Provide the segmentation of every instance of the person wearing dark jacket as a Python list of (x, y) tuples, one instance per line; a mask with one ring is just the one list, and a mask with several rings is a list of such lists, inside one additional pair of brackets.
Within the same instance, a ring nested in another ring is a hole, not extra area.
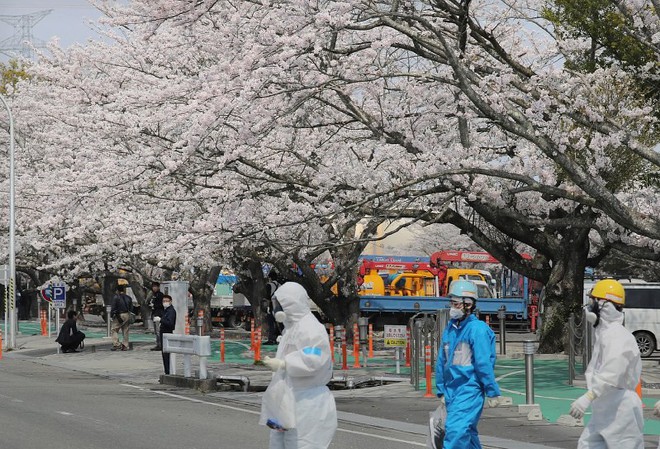
[(85, 338), (85, 334), (82, 332), (77, 330), (77, 313), (73, 310), (69, 310), (67, 313), (67, 319), (63, 324), (56, 340), (61, 345), (62, 353), (78, 352), (77, 349)]
[(151, 285), (152, 291), (150, 303), (152, 310), (152, 320), (154, 324), (154, 332), (156, 336), (156, 346), (150, 349), (153, 351), (160, 351), (162, 348), (162, 341), (159, 326), (159, 324), (164, 312), (163, 301), (164, 294), (160, 290), (160, 283), (155, 281)]
[[(119, 285), (117, 288), (117, 293), (113, 298), (111, 311), (112, 325), (112, 335), (113, 345), (111, 349), (113, 351), (120, 349), (123, 351), (129, 350), (129, 324), (130, 313), (132, 310), (132, 299), (125, 292), (125, 286)], [(120, 346), (118, 333), (121, 328), (123, 335), (123, 342)]]
[[(160, 317), (160, 341), (163, 342), (163, 334), (168, 333), (173, 333), (176, 325), (176, 312), (172, 304), (172, 298), (168, 295), (163, 295), (163, 303), (164, 311), (161, 319)], [(170, 353), (166, 352), (162, 349), (162, 355), (164, 370), (165, 374), (170, 374)]]

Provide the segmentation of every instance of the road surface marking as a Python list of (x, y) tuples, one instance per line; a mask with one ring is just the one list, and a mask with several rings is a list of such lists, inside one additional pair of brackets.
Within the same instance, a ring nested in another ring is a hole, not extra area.
[[(124, 386), (131, 387), (139, 390), (153, 393), (174, 398), (186, 400), (191, 402), (209, 405), (213, 406), (247, 413), (256, 415), (260, 415), (260, 411), (248, 410), (247, 409), (230, 406), (188, 397), (166, 392), (154, 390), (148, 390), (138, 386), (127, 384), (121, 384)], [(414, 446), (426, 447), (426, 444), (408, 441), (391, 437), (383, 436), (364, 432), (356, 431), (340, 428), (338, 428), (337, 431), (371, 437), (394, 442), (402, 443)]]

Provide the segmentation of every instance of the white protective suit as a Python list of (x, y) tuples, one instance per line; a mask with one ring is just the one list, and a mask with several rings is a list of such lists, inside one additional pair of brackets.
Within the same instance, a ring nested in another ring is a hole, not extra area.
[[(280, 360), (284, 361), (284, 366), (274, 373), (271, 385), (283, 374), (286, 385), (293, 393), (293, 407), (295, 411), (295, 427), (284, 432), (271, 429), (269, 449), (325, 449), (330, 445), (337, 427), (337, 416), (334, 398), (326, 385), (332, 377), (332, 362), (328, 335), (325, 328), (310, 311), (307, 292), (301, 285), (293, 282), (287, 282), (277, 289), (274, 296), (281, 306), (286, 316), (283, 321), (284, 329), (277, 352), (278, 363), (275, 367), (281, 364)], [(268, 412), (278, 405), (269, 403), (265, 393), (259, 423), (266, 424), (267, 420), (274, 418)]]
[(624, 316), (609, 302), (605, 301), (600, 313), (600, 322), (595, 329), (595, 341), (592, 356), (585, 373), (588, 390), (596, 397), (591, 404), (592, 412), (591, 419), (578, 441), (578, 449), (644, 449), (642, 403), (635, 389), (640, 380), (642, 365), (639, 350), (634, 336), (622, 325)]

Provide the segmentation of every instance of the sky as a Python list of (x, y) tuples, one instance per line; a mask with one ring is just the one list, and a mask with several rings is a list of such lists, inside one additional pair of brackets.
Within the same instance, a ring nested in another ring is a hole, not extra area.
[[(34, 38), (47, 42), (56, 36), (60, 39), (60, 45), (65, 48), (75, 43), (83, 43), (89, 39), (95, 39), (99, 37), (88, 24), (89, 19), (96, 20), (102, 14), (85, 0), (0, 0), (0, 49), (6, 45), (6, 40), (15, 35), (20, 35), (20, 31), (16, 29), (11, 25), (2, 20), (8, 16), (18, 16), (50, 10), (52, 11), (32, 27), (32, 34)], [(8, 61), (8, 56), (0, 53), (0, 61)]]

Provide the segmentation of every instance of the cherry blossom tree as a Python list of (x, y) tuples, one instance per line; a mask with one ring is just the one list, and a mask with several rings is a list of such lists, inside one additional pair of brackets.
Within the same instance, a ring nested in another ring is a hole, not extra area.
[[(616, 63), (587, 74), (568, 70), (562, 63), (568, 53), (585, 45), (584, 39), (557, 36), (548, 22), (538, 19), (545, 3), (532, 1), (326, 1), (220, 2), (212, 1), (134, 0), (125, 6), (103, 1), (109, 43), (93, 43), (64, 52), (57, 49), (33, 69), (34, 77), (25, 87), (20, 109), (32, 143), (29, 167), (35, 171), (26, 186), (28, 205), (42, 211), (47, 219), (27, 227), (57, 251), (52, 263), (80, 265), (84, 256), (104, 255), (96, 261), (139, 259), (180, 266), (183, 272), (230, 262), (237, 253), (284, 265), (295, 262), (310, 281), (309, 263), (325, 251), (330, 251), (338, 272), (325, 283), (307, 286), (326, 313), (334, 314), (328, 291), (340, 279), (345, 297), (354, 299), (357, 255), (385, 219), (453, 224), (511, 268), (545, 283), (547, 303), (558, 307), (547, 316), (546, 349), (555, 349), (566, 315), (580, 304), (584, 267), (601, 259), (613, 246), (651, 258), (658, 258), (657, 187), (644, 177), (658, 168), (657, 129), (652, 103), (628, 86), (632, 75)], [(657, 53), (658, 12), (631, 1), (618, 4), (636, 18), (631, 24)], [(540, 253), (534, 263), (524, 260), (518, 250), (523, 243)], [(366, 217), (367, 231), (355, 239), (354, 228)], [(48, 171), (48, 184), (35, 175)], [(654, 66), (639, 69), (652, 76)]]

